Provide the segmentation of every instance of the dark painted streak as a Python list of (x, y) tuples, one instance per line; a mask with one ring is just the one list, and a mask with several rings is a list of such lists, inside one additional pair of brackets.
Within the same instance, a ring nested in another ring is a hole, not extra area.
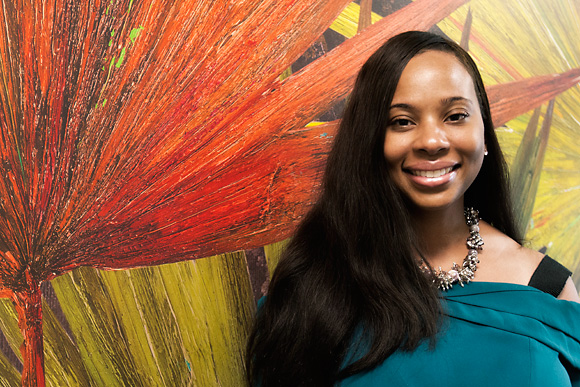
[(514, 208), (514, 213), (516, 217), (516, 224), (521, 236), (525, 234), (526, 228), (530, 219), (524, 216), (528, 192), (530, 188), (531, 180), (529, 176), (533, 175), (534, 161), (536, 157), (536, 135), (541, 109), (539, 106), (534, 112), (528, 123), (522, 139), (518, 148), (510, 169), (510, 173), (511, 195)]
[(55, 317), (61, 326), (75, 345), (77, 344), (75, 337), (71, 329), (68, 321), (63, 311), (59, 300), (56, 294), (52, 285), (49, 281), (44, 281), (40, 286), (42, 295), (45, 300), (52, 311)]
[(263, 246), (255, 249), (246, 250), (245, 252), (248, 270), (255, 301), (259, 300), (265, 293), (265, 291), (269, 282), (269, 273), (266, 259)]
[(14, 367), (21, 374), (23, 370), (23, 364), (15, 353), (7, 340), (6, 336), (4, 334), (0, 328), (0, 350), (7, 359)]
[(372, 6), (373, 0), (360, 0), (360, 8), (357, 32), (360, 32), (372, 24)]
[(465, 51), (469, 51), (469, 43), (472, 25), (472, 21), (473, 19), (472, 15), (471, 8), (469, 8), (466, 18), (461, 37), (460, 45)]

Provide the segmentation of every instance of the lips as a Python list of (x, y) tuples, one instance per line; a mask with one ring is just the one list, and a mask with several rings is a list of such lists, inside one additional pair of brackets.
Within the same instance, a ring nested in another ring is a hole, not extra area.
[(409, 176), (411, 180), (418, 186), (431, 189), (432, 188), (442, 187), (448, 183), (454, 180), (457, 174), (456, 170), (461, 166), (458, 164), (452, 164), (446, 163), (444, 164), (439, 162), (438, 164), (415, 165), (411, 168), (404, 168), (404, 170)]

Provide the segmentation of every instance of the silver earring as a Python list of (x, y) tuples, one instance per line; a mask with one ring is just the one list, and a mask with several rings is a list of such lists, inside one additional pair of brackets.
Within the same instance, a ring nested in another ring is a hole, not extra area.
[(488, 155), (488, 151), (486, 149), (484, 152), (484, 156), (487, 156)]

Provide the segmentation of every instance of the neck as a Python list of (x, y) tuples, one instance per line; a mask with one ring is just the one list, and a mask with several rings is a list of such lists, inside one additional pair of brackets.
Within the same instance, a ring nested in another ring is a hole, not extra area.
[(466, 252), (465, 241), (469, 233), (468, 227), (466, 225), (463, 206), (460, 202), (459, 205), (455, 205), (442, 209), (425, 211), (423, 210), (417, 210), (412, 212), (412, 221), (418, 240), (422, 242), (420, 248), (424, 258), (433, 266), (441, 265), (446, 267), (446, 262), (456, 260)]

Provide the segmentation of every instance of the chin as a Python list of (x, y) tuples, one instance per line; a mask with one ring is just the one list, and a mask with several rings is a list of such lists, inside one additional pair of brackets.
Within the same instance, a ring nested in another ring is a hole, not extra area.
[(407, 205), (413, 210), (428, 211), (439, 211), (448, 209), (459, 205), (463, 209), (463, 197), (453, 200), (421, 200), (406, 198)]

